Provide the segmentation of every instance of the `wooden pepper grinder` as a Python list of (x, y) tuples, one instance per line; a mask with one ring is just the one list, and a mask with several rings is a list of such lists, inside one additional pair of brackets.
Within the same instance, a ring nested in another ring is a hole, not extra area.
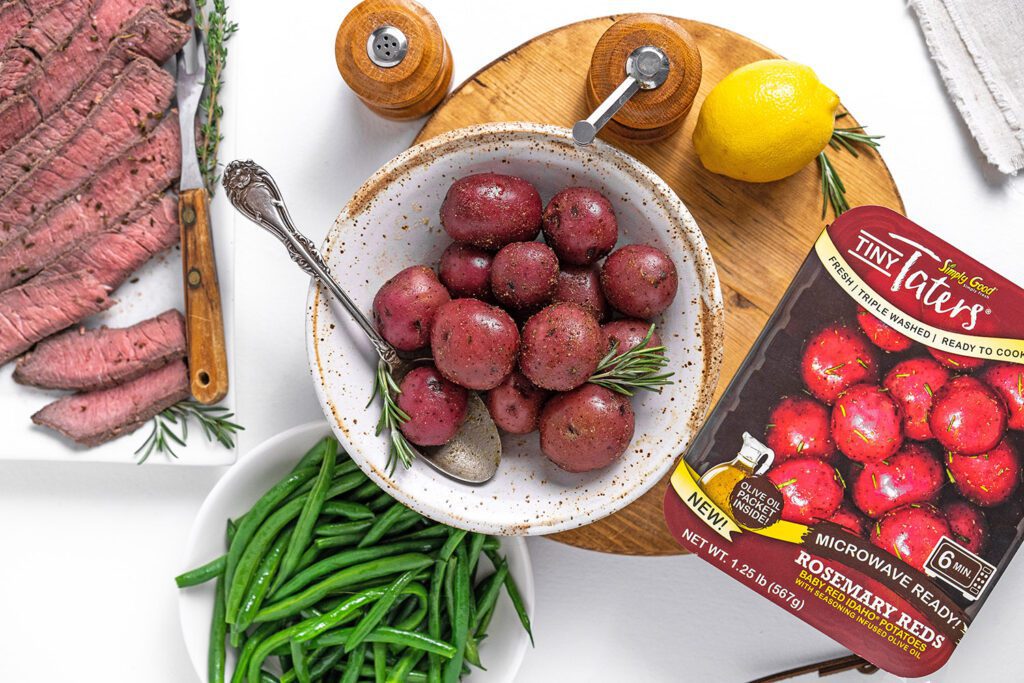
[(589, 144), (605, 124), (612, 135), (625, 141), (644, 142), (660, 140), (678, 129), (689, 112), (701, 81), (702, 67), (699, 51), (691, 34), (673, 18), (655, 14), (631, 14), (615, 23), (602, 35), (594, 50), (585, 88), (588, 102), (595, 110), (589, 118), (576, 124), (572, 131), (578, 144)]
[(336, 36), (335, 53), (338, 68), (344, 80), (371, 110), (384, 117), (397, 120), (415, 119), (432, 111), (447, 94), (451, 82), (453, 62), (449, 48), (434, 17), (421, 5), (411, 0), (365, 0), (352, 9), (343, 21)]

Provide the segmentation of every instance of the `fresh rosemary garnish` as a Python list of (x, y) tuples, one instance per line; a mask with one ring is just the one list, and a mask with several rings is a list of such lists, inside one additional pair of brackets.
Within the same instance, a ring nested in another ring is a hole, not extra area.
[(594, 374), (590, 377), (589, 382), (626, 396), (633, 396), (636, 390), (658, 391), (661, 386), (672, 384), (669, 379), (674, 373), (665, 373), (659, 372), (670, 362), (666, 356), (664, 346), (647, 347), (656, 327), (652, 324), (644, 338), (638, 345), (617, 357), (618, 342), (614, 343), (609, 351), (599, 364)]
[(190, 419), (196, 419), (208, 441), (216, 441), (229, 449), (234, 447), (234, 435), (245, 428), (231, 421), (233, 414), (223, 407), (202, 405), (187, 399), (166, 409), (153, 418), (153, 427), (145, 442), (135, 451), (135, 455), (141, 455), (138, 464), (144, 463), (154, 452), (161, 453), (177, 458), (174, 448), (178, 446), (185, 446), (188, 435), (188, 423)]
[(367, 406), (371, 404), (376, 397), (380, 394), (383, 403), (380, 417), (377, 424), (375, 433), (378, 437), (385, 429), (389, 430), (389, 435), (391, 442), (387, 464), (389, 474), (393, 474), (399, 461), (406, 469), (410, 468), (415, 458), (415, 451), (399, 428), (402, 423), (406, 422), (410, 419), (409, 415), (400, 409), (397, 404), (395, 398), (400, 392), (400, 388), (393, 378), (390, 368), (382, 358), (378, 363), (371, 396)]
[[(821, 181), (822, 201), (822, 218), (825, 218), (829, 205), (836, 217), (850, 208), (845, 196), (846, 188), (826, 153), (822, 150), (817, 159)], [(866, 134), (864, 126), (852, 126), (834, 129), (828, 145), (837, 151), (846, 150), (856, 158), (860, 156), (857, 146), (862, 145), (870, 150), (878, 150), (879, 142), (884, 136)], [(844, 112), (836, 117), (837, 120), (848, 115)]]
[(213, 0), (209, 12), (204, 11), (208, 0), (196, 0), (196, 24), (205, 37), (206, 63), (205, 89), (199, 107), (200, 126), (198, 135), (197, 148), (200, 168), (209, 194), (213, 197), (218, 179), (218, 147), (223, 137), (220, 131), (223, 110), (218, 100), (223, 84), (223, 73), (227, 56), (227, 42), (237, 30), (237, 23), (227, 20), (227, 8), (225, 0)]

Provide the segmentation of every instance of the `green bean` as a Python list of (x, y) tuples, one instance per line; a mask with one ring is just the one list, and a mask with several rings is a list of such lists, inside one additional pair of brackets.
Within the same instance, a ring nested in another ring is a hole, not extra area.
[(325, 501), (327, 492), (331, 484), (336, 456), (335, 449), (331, 448), (325, 453), (321, 465), (321, 469), (296, 523), (295, 528), (282, 559), (281, 564), (273, 585), (273, 590), (281, 586), (286, 579), (292, 575), (302, 553), (307, 547)]
[(392, 505), (395, 499), (391, 495), (381, 490), (378, 495), (370, 500), (366, 503), (367, 507), (372, 511), (376, 513)]
[[(260, 526), (245, 549), (238, 561), (228, 594), (227, 611), (227, 623), (234, 623), (246, 590), (259, 562), (280, 530), (297, 516), (304, 506), (305, 501), (300, 498), (285, 504), (270, 515)], [(366, 477), (361, 472), (349, 475), (334, 483), (327, 492), (326, 498), (330, 499), (359, 486)], [(230, 567), (230, 552), (228, 563)], [(236, 542), (240, 539), (236, 535)]]
[(313, 532), (315, 536), (328, 537), (338, 535), (344, 535), (359, 532), (364, 532), (372, 526), (373, 522), (370, 520), (363, 520), (361, 521), (355, 521), (339, 523), (327, 523), (316, 527)]
[[(407, 614), (398, 614), (390, 625), (401, 630), (416, 630), (427, 616), (427, 595), (425, 589), (423, 595), (417, 594), (409, 597), (415, 598), (415, 601), (409, 601), (411, 608)], [(413, 580), (418, 580), (425, 577), (420, 572)]]
[(274, 543), (270, 550), (261, 562), (241, 607), (236, 622), (232, 626), (232, 644), (237, 647), (238, 643), (236, 634), (244, 633), (249, 627), (268, 593), (270, 583), (279, 568), (284, 549), (293, 535), (293, 529), (288, 529), (282, 533)]
[(457, 556), (448, 559), (443, 585), (443, 589), (445, 602), (445, 612), (449, 620), (454, 619), (454, 578), (457, 567)]
[(372, 646), (373, 660), (373, 672), (375, 683), (383, 683), (386, 675), (386, 645), (383, 643), (374, 643)]
[(225, 606), (224, 583), (223, 578), (218, 578), (215, 585), (215, 594), (210, 634), (210, 640), (208, 656), (208, 677), (209, 683), (224, 683), (225, 679), (226, 657), (226, 625), (224, 619)]
[(385, 683), (407, 683), (409, 673), (411, 672), (426, 653), (420, 650), (410, 650), (401, 657), (396, 665), (389, 673)]
[[(335, 647), (333, 648), (325, 648), (315, 651), (313, 663), (309, 667), (309, 673), (312, 680), (319, 681), (339, 662), (344, 653), (342, 647)], [(292, 670), (283, 674), (279, 683), (293, 683), (296, 679), (296, 673)]]
[[(436, 653), (447, 659), (455, 656), (455, 648), (451, 644), (415, 631), (405, 631), (386, 626), (379, 626), (366, 637), (366, 642), (392, 644)], [(309, 642), (312, 648), (342, 644), (347, 641), (353, 629), (349, 628), (331, 630)]]
[[(504, 585), (520, 621), (523, 627), (527, 632), (530, 638), (532, 647), (534, 643), (530, 619), (520, 593), (511, 572), (509, 572), (504, 579)], [(487, 551), (487, 555), (496, 568), (503, 559), (496, 551)]]
[(374, 481), (367, 481), (367, 482), (354, 491), (350, 498), (355, 501), (359, 502), (363, 502), (371, 500), (379, 494), (381, 490), (379, 486)]
[(324, 456), (329, 450), (336, 453), (338, 448), (338, 442), (331, 436), (327, 436), (317, 442), (306, 452), (295, 466), (292, 471), (296, 471), (310, 467), (319, 468)]
[(474, 620), (471, 624), (470, 630), (476, 637), (485, 634), (488, 627), (503, 584), (509, 570), (506, 560), (502, 560), (495, 572), (480, 584), (481, 589), (477, 601), (477, 613)]
[(371, 520), (376, 516), (370, 508), (363, 504), (344, 501), (329, 501), (324, 504), (322, 511), (324, 515), (335, 515), (344, 517), (352, 521)]
[(377, 559), (348, 567), (337, 572), (326, 579), (305, 589), (301, 592), (278, 601), (263, 608), (255, 618), (255, 622), (264, 622), (292, 616), (302, 609), (315, 604), (328, 594), (364, 581), (380, 578), (410, 570), (420, 569), (431, 564), (432, 560), (429, 556), (419, 553), (407, 553), (399, 555)]
[(497, 537), (488, 536), (485, 540), (483, 546), (485, 551), (489, 550), (496, 551), (500, 549), (500, 541)]
[(468, 552), (468, 570), (470, 578), (474, 577), (479, 558), (483, 547), (483, 544), (487, 537), (486, 535), (474, 532), (471, 535)]
[(249, 669), (249, 665), (254, 653), (265, 639), (269, 637), (274, 631), (275, 625), (271, 624), (264, 624), (257, 628), (253, 634), (245, 642), (239, 653), (232, 678), (230, 683), (243, 683), (248, 675)]
[[(406, 679), (406, 683), (427, 683), (427, 675), (421, 672), (413, 671), (408, 674)], [(373, 665), (364, 665), (359, 672), (360, 680), (365, 679), (375, 680), (375, 671)], [(344, 673), (348, 670), (343, 667), (339, 667), (338, 670)], [(382, 677), (386, 672), (382, 671)]]
[(226, 556), (222, 555), (201, 566), (183, 573), (175, 578), (176, 585), (180, 588), (189, 587), (201, 584), (223, 575), (226, 564)]
[(292, 662), (296, 677), (299, 683), (311, 683), (310, 674), (308, 670), (305, 652), (302, 643), (293, 640), (290, 644)]
[(478, 668), (483, 668), (479, 655), (478, 642), (474, 637), (470, 636), (467, 639), (464, 656), (466, 662)]
[(468, 556), (464, 547), (460, 545), (451, 561), (455, 564), (453, 595), (453, 608), (450, 614), (453, 644), (455, 649), (455, 656), (444, 664), (442, 675), (443, 683), (456, 683), (461, 678), (469, 627), (470, 609), (470, 585)]
[(408, 541), (376, 546), (372, 548), (354, 549), (334, 554), (313, 564), (296, 575), (274, 593), (275, 598), (284, 598), (305, 587), (318, 578), (343, 568), (371, 560), (408, 552), (428, 553), (436, 548), (438, 544), (436, 538), (422, 541)]
[(280, 679), (269, 672), (261, 670), (260, 674), (259, 683), (280, 683)]
[[(441, 615), (440, 602), (447, 564), (439, 559), (435, 562), (428, 600), (428, 634), (434, 638), (441, 638)], [(429, 680), (433, 683), (440, 683), (441, 678), (441, 662), (438, 656), (432, 654), (428, 656)]]
[(379, 541), (390, 528), (400, 519), (405, 516), (408, 509), (397, 502), (375, 520), (373, 525), (360, 542), (358, 547), (365, 547), (373, 544)]
[(439, 557), (442, 562), (446, 562), (450, 558), (456, 547), (460, 545), (468, 532), (460, 529), (448, 528), (448, 539), (442, 547), (439, 553)]
[(447, 538), (452, 528), (439, 524), (434, 525), (409, 533), (403, 535), (391, 540), (398, 541), (402, 541), (418, 539), (437, 538)]
[(360, 673), (366, 653), (366, 645), (362, 644), (353, 649), (346, 660), (343, 676), (338, 683), (357, 683), (359, 679)]
[[(225, 569), (226, 587), (228, 598), (228, 614), (231, 618), (234, 613), (231, 607), (231, 596), (235, 593), (234, 582), (237, 566), (251, 540), (263, 523), (293, 491), (316, 474), (316, 469), (304, 468), (294, 471), (276, 484), (257, 501), (238, 524), (228, 551)], [(248, 586), (243, 586), (237, 591), (240, 604), (241, 593)]]
[(391, 528), (384, 536), (384, 540), (390, 541), (394, 540), (410, 530), (424, 523), (427, 520), (421, 515), (409, 509)]
[(334, 536), (329, 536), (315, 539), (313, 546), (321, 551), (332, 548), (347, 548), (356, 546), (358, 542), (363, 536), (363, 532), (353, 532), (355, 533), (342, 534)]
[(407, 571), (387, 587), (384, 593), (380, 598), (369, 610), (357, 624), (345, 645), (346, 652), (351, 652), (353, 648), (363, 643), (366, 637), (382, 620), (395, 603), (402, 591), (413, 579), (416, 571)]

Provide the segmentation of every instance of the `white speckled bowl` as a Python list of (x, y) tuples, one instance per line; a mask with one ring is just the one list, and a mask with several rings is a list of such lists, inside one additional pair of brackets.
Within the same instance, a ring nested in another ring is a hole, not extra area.
[(421, 263), (434, 266), (450, 241), (439, 224), (439, 208), (452, 181), (468, 174), (489, 171), (518, 175), (534, 183), (545, 202), (565, 186), (584, 185), (601, 190), (615, 207), (620, 229), (620, 244), (637, 242), (654, 244), (674, 258), (681, 284), (674, 305), (656, 322), (671, 362), (675, 383), (658, 394), (644, 392), (633, 399), (636, 416), (635, 436), (626, 453), (608, 468), (585, 474), (571, 474), (558, 469), (540, 453), (537, 434), (503, 437), (503, 457), (496, 476), (485, 485), (474, 487), (453, 482), (421, 462), (390, 477), (386, 469), (388, 446), (385, 436), (373, 435), (380, 406), (367, 406), (376, 358), (366, 338), (320, 285), (312, 285), (308, 296), (307, 347), (316, 391), (332, 429), (364, 471), (399, 500), (432, 519), (475, 531), (507, 535), (547, 534), (583, 526), (623, 508), (659, 481), (691, 440), (708, 407), (719, 376), (723, 335), (723, 304), (715, 266), (699, 228), (676, 194), (644, 164), (601, 141), (583, 149), (573, 144), (569, 129), (528, 123), (495, 123), (453, 131), (406, 150), (373, 175), (341, 211), (322, 248), (327, 262), (355, 302), (369, 314), (374, 293), (385, 280), (403, 268)]

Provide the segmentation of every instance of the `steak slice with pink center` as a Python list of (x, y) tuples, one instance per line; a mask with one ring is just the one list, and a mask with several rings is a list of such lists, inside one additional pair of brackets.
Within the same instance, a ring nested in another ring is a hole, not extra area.
[[(135, 60), (150, 59), (158, 64), (163, 63), (180, 49), (188, 37), (188, 27), (153, 10), (147, 9), (140, 13), (133, 21), (129, 32), (116, 38), (101, 64), (65, 104), (46, 119), (23, 134), (13, 146), (0, 156), (0, 196), (7, 192), (20, 178), (49, 154), (69, 140), (101, 102), (107, 98), (115, 84), (123, 85), (119, 78)], [(26, 96), (31, 120), (37, 112), (31, 99)], [(16, 124), (18, 131), (26, 125), (27, 121)]]
[(90, 274), (81, 272), (36, 278), (22, 286), (0, 293), (0, 366), (31, 348), (37, 342), (111, 306), (114, 301), (108, 297), (108, 288)]
[(116, 289), (134, 272), (156, 254), (168, 249), (179, 242), (180, 236), (177, 213), (176, 196), (167, 195), (155, 200), (148, 201), (133, 211), (123, 224), (118, 223), (91, 237), (67, 253), (38, 276), (79, 271), (88, 272), (112, 291)]
[(12, 236), (0, 249), (0, 291), (26, 280), (56, 261), (66, 252), (87, 239), (124, 220), (127, 213), (148, 196), (161, 192), (176, 180), (180, 171), (180, 146), (176, 113), (165, 118), (148, 137), (97, 174), (80, 196), (70, 197), (32, 225), (30, 229), (14, 232), (13, 226), (0, 226), (12, 229)]
[(62, 147), (54, 150), (27, 173), (23, 173), (19, 180), (17, 170), (7, 175), (15, 183), (0, 200), (0, 223), (26, 228), (40, 215), (84, 184), (101, 168), (115, 159), (143, 138), (161, 118), (174, 93), (174, 77), (148, 60), (137, 60), (129, 66), (86, 121)]
[(185, 363), (179, 359), (121, 385), (89, 392), (67, 396), (49, 404), (32, 416), (33, 422), (57, 431), (73, 441), (89, 447), (95, 446), (135, 430), (165, 409), (189, 397), (188, 375)]
[(89, 391), (121, 384), (161, 367), (171, 361), (185, 356), (186, 344), (184, 320), (180, 312), (173, 309), (125, 328), (76, 329), (44, 341), (18, 361), (13, 377), (22, 384), (51, 389)]

